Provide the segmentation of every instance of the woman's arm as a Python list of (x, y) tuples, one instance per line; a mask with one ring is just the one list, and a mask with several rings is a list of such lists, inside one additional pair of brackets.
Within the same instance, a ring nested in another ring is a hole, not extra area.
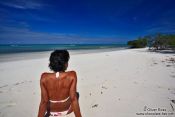
[(76, 95), (76, 91), (77, 79), (76, 73), (77, 72), (73, 71), (71, 77), (72, 75), (72, 82), (70, 90), (71, 105), (72, 106), (74, 113), (76, 117), (82, 117), (81, 114), (79, 105), (78, 100)]
[(43, 80), (45, 80), (43, 76), (44, 76), (44, 72), (41, 76), (40, 82), (41, 92), (41, 100), (38, 113), (38, 117), (44, 117), (46, 111), (48, 99), (47, 91), (44, 84), (45, 81)]

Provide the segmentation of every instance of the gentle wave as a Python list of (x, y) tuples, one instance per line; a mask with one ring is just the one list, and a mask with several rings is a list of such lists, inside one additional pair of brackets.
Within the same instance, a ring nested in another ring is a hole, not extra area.
[(116, 48), (127, 47), (127, 45), (123, 44), (9, 44), (5, 45), (0, 45), (0, 54), (13, 53), (30, 52), (36, 52), (45, 51), (49, 51), (57, 49), (61, 49), (76, 50), (93, 49), (99, 49), (112, 48)]

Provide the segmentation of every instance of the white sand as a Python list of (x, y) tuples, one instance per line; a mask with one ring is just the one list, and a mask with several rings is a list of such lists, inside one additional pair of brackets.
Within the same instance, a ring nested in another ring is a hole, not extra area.
[[(83, 117), (175, 117), (174, 113), (173, 108), (175, 109), (175, 104), (170, 100), (175, 100), (175, 63), (171, 63), (166, 60), (172, 57), (175, 58), (175, 54), (165, 54), (149, 52), (146, 52), (146, 49), (134, 49), (132, 50), (125, 50), (106, 52), (99, 53), (81, 54), (75, 54), (71, 55), (71, 57), (68, 70), (73, 70), (77, 71), (78, 79), (78, 90), (80, 94), (80, 106)], [(49, 72), (48, 65), (48, 59), (46, 56), (42, 56), (42, 58), (39, 58), (23, 60), (14, 61), (0, 62), (0, 75), (1, 73), (0, 82), (0, 117), (35, 117), (37, 116), (40, 99), (40, 89), (39, 84), (40, 74), (43, 72)], [(140, 113), (147, 113), (149, 114), (160, 113), (161, 115), (154, 116), (152, 115), (147, 116), (145, 115), (136, 115)], [(163, 112), (168, 115), (162, 115)], [(146, 111), (143, 110), (146, 106)]]

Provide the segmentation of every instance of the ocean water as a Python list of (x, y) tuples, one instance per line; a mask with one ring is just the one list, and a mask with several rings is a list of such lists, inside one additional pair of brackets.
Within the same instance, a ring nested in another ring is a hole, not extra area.
[(0, 48), (0, 54), (16, 53), (29, 52), (36, 52), (49, 51), (57, 49), (61, 49), (74, 50), (81, 50), (96, 49), (100, 49), (117, 48), (125, 48), (128, 46), (125, 44), (18, 44), (20, 45), (16, 44), (10, 44), (2, 45), (1, 43)]

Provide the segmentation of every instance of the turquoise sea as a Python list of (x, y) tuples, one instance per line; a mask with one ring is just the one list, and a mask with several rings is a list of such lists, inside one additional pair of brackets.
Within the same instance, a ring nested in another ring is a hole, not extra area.
[(61, 49), (74, 50), (82, 50), (86, 49), (84, 50), (93, 49), (103, 49), (107, 48), (105, 49), (112, 48), (127, 48), (127, 45), (125, 44), (4, 44), (2, 45), (1, 43), (0, 48), (0, 54), (14, 53), (29, 52), (34, 52), (49, 51), (57, 49)]

